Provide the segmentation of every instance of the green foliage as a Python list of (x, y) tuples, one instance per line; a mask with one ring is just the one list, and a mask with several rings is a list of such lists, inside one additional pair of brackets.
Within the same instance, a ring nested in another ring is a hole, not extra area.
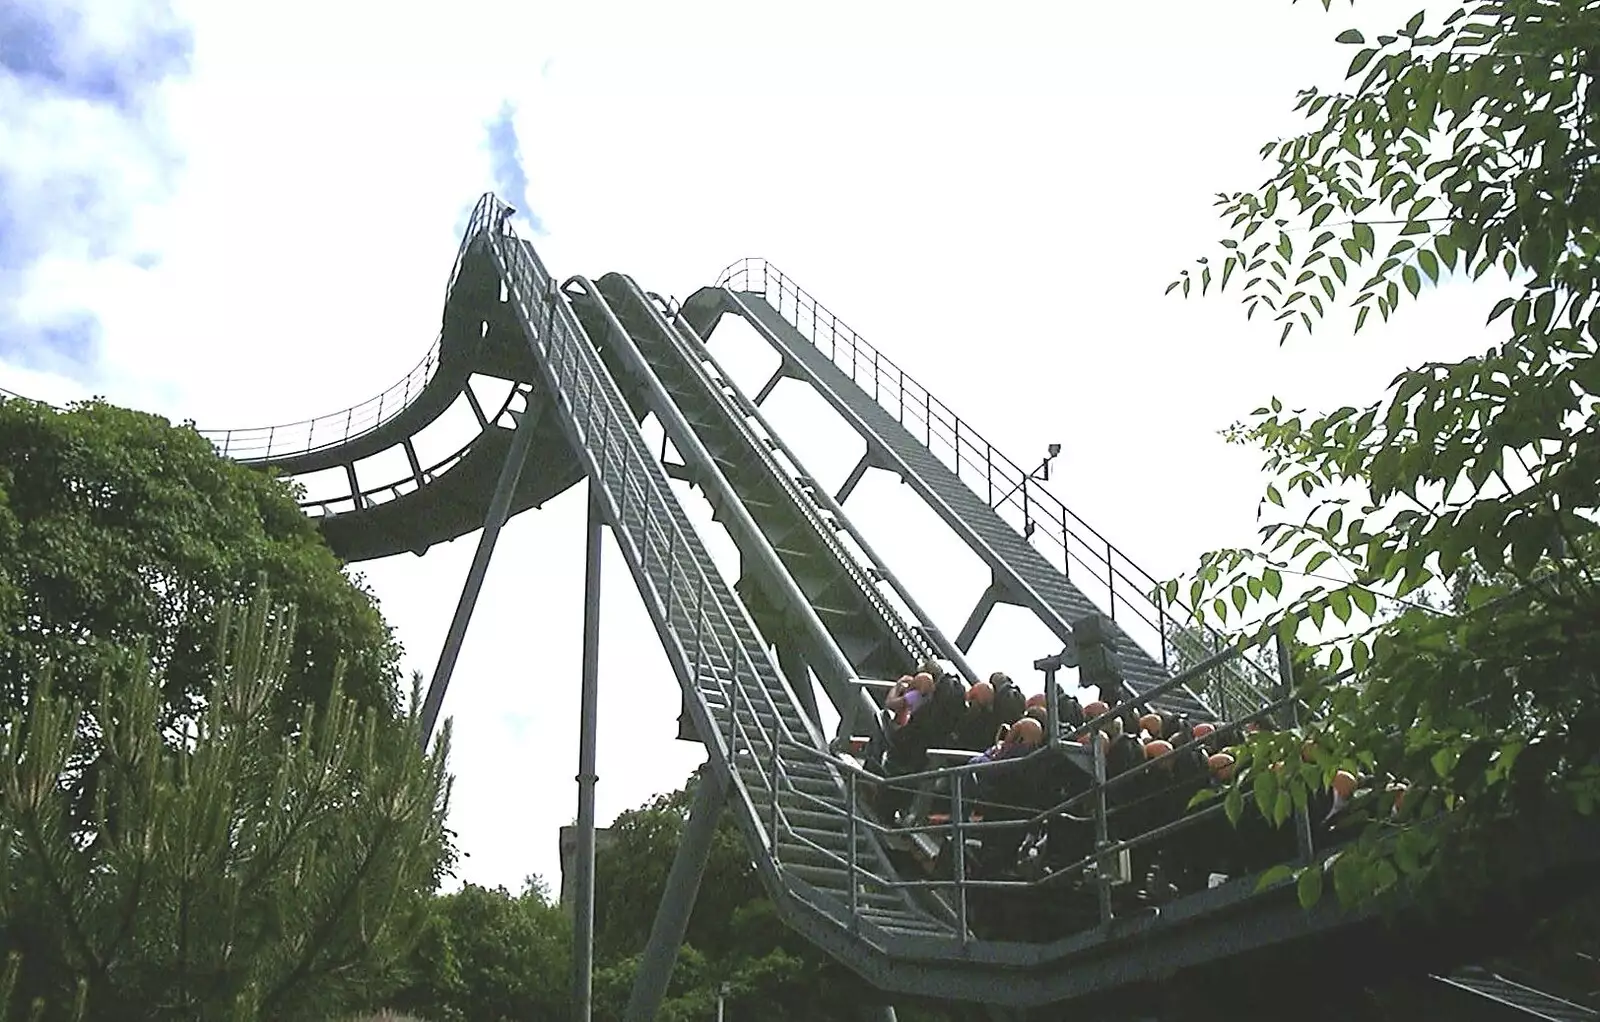
[[(596, 862), (596, 953), (605, 960), (639, 952), (646, 944), (661, 891), (665, 888), (673, 857), (686, 822), (695, 786), (699, 783), (699, 774), (692, 776), (684, 788), (658, 797), (639, 809), (620, 814), (610, 828), (610, 841)], [(712, 955), (731, 951), (739, 942), (733, 924), (741, 908), (765, 897), (740, 831), (726, 814), (714, 836), (705, 874), (685, 938), (686, 943)]]
[(496, 1022), (529, 1019), (562, 1019), (571, 1014), (571, 923), (539, 884), (531, 884), (517, 897), (502, 888), (491, 890), (469, 884), (457, 892), (434, 899), (425, 929), (406, 966), (402, 991), (387, 998), (388, 1003), (436, 1022)]
[(24, 680), (40, 665), (49, 665), (63, 695), (91, 696), (106, 673), (123, 682), (138, 678), (151, 664), (164, 681), (167, 709), (179, 715), (193, 712), (210, 680), (210, 611), (241, 597), (261, 573), (282, 599), (297, 606), (299, 623), (290, 647), (283, 704), (274, 710), (292, 721), (303, 703), (324, 701), (332, 690), (336, 664), (343, 663), (343, 691), (360, 705), (395, 708), (398, 650), (369, 593), (346, 576), (285, 484), (223, 458), (191, 428), (175, 427), (158, 417), (90, 401), (62, 411), (21, 399), (0, 400), (0, 711), (19, 708), (27, 697)]
[[(1167, 582), (1162, 596), (1259, 638), (1283, 627), (1313, 641), (1301, 654), (1301, 689), (1316, 723), (1314, 763), (1301, 760), (1299, 734), (1262, 735), (1242, 749), (1236, 785), (1277, 809), (1283, 790), (1295, 804), (1344, 768), (1379, 781), (1357, 813), (1369, 826), (1330, 869), (1331, 886), (1349, 903), (1416, 885), (1439, 892), (1490, 875), (1491, 836), (1511, 817), (1593, 811), (1600, 792), (1597, 661), (1600, 626), (1596, 523), (1600, 513), (1600, 134), (1600, 9), (1577, 0), (1508, 0), (1460, 8), (1426, 32), (1422, 13), (1371, 47), (1352, 29), (1339, 41), (1362, 46), (1349, 67), (1350, 92), (1299, 94), (1313, 130), (1262, 150), (1278, 167), (1261, 189), (1219, 199), (1231, 226), (1218, 281), (1202, 259), (1200, 292), (1241, 280), (1247, 316), (1264, 307), (1285, 324), (1279, 343), (1347, 295), (1359, 331), (1374, 305), (1385, 319), (1402, 301), (1454, 274), (1480, 279), (1496, 268), (1509, 284), (1489, 320), (1509, 315), (1510, 340), (1455, 364), (1430, 363), (1399, 375), (1382, 401), (1315, 416), (1273, 400), (1226, 436), (1267, 453), (1261, 548), (1207, 553), (1191, 580)], [(1313, 903), (1327, 885), (1318, 870), (1298, 877), (1302, 899)], [(1412, 785), (1398, 814), (1383, 781)], [(1170, 287), (1191, 291), (1188, 271)], [(1394, 822), (1430, 821), (1397, 833)]]
[[(664, 1022), (697, 1022), (714, 1017), (717, 991), (726, 984), (726, 1017), (774, 1019), (778, 1022), (829, 1022), (860, 1017), (861, 1009), (879, 997), (858, 977), (789, 930), (762, 889), (731, 813), (725, 813), (718, 827), (682, 950), (659, 1018)], [(640, 809), (621, 814), (611, 827), (613, 839), (597, 858), (597, 960), (594, 998), (596, 1018), (608, 1022), (621, 1018), (683, 828), (698, 774), (683, 789), (660, 797)], [(899, 1011), (904, 1022), (943, 1019), (943, 1015), (913, 1007)]]
[[(426, 918), (427, 897), (450, 853), (445, 829), (447, 733), (428, 757), (419, 751), (415, 688), (411, 714), (401, 719), (342, 697), (336, 672), (323, 708), (306, 707), (296, 735), (286, 740), (267, 709), (284, 694), (296, 631), (294, 613), (272, 611), (264, 588), (247, 607), (222, 607), (210, 683), (195, 692), (205, 707), (187, 733), (175, 737), (162, 733), (162, 678), (148, 670), (112, 682), (107, 675), (88, 708), (48, 671), (37, 677), (26, 710), (13, 710), (0, 733), (0, 949), (20, 954), (23, 966), (13, 1007), (45, 1003), (45, 1018), (67, 1017), (79, 997), (91, 1016), (136, 1019), (320, 1019), (371, 1000)], [(85, 735), (97, 739), (87, 815), (78, 811)]]

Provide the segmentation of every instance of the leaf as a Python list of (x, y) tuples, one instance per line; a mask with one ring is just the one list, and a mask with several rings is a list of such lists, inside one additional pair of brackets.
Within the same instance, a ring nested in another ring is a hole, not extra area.
[(1335, 41), (1342, 44), (1363, 44), (1365, 41), (1363, 34), (1358, 30), (1352, 28), (1344, 30), (1337, 36)]
[(1375, 233), (1369, 224), (1358, 222), (1353, 225), (1353, 237), (1358, 247), (1362, 250), (1371, 253), (1375, 251)]
[(1424, 249), (1419, 251), (1417, 257), (1419, 265), (1431, 283), (1437, 283), (1439, 278), (1439, 261), (1433, 252)]
[(1430, 760), (1430, 765), (1437, 776), (1444, 781), (1448, 781), (1460, 757), (1460, 749), (1454, 746), (1445, 746), (1435, 751)]
[(1263, 572), (1262, 581), (1267, 592), (1274, 597), (1278, 597), (1282, 589), (1282, 581), (1280, 573), (1276, 569), (1268, 568)]
[(1414, 298), (1419, 294), (1421, 286), (1420, 274), (1414, 265), (1408, 264), (1402, 268), (1402, 278), (1407, 289)]
[(1317, 862), (1302, 869), (1297, 880), (1297, 895), (1299, 903), (1303, 909), (1311, 909), (1321, 898), (1323, 891), (1323, 877), (1321, 865)]
[(1224, 802), (1224, 811), (1231, 825), (1237, 826), (1244, 810), (1243, 791), (1235, 784), (1229, 790)]
[(1347, 71), (1347, 78), (1353, 77), (1361, 72), (1372, 60), (1377, 55), (1378, 51), (1372, 48), (1366, 48), (1358, 52)]
[(1285, 864), (1279, 864), (1265, 871), (1258, 880), (1256, 890), (1261, 891), (1294, 878), (1295, 874), (1294, 868)]

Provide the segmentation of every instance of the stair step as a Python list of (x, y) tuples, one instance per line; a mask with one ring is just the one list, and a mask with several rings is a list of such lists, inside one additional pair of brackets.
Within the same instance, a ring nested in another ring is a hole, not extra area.
[(819, 889), (835, 892), (848, 898), (849, 874), (842, 868), (832, 868), (800, 863), (792, 864), (781, 859), (783, 869), (787, 872)]

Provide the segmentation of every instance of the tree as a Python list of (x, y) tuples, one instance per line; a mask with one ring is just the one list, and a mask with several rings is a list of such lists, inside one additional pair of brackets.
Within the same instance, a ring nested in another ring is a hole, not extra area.
[[(103, 676), (98, 697), (86, 705), (48, 669), (34, 676), (28, 705), (0, 724), (0, 946), (11, 955), (12, 1008), (42, 1005), (45, 1018), (207, 1019), (317, 1019), (367, 1004), (387, 990), (393, 965), (410, 948), (451, 851), (446, 830), (448, 729), (428, 756), (418, 750), (420, 687), (414, 684), (410, 712), (399, 719), (343, 697), (336, 670), (323, 706), (305, 708), (297, 732), (287, 740), (268, 711), (288, 683), (296, 621), (292, 611), (274, 611), (264, 588), (246, 605), (221, 610), (211, 683), (196, 692), (205, 706), (191, 730), (174, 740), (160, 722), (164, 680), (152, 670), (119, 679)], [(88, 819), (76, 802), (84, 734), (98, 737)]]
[[(1401, 890), (1439, 893), (1488, 875), (1492, 836), (1508, 822), (1589, 814), (1600, 797), (1600, 590), (1596, 584), (1600, 498), (1600, 297), (1600, 10), (1579, 0), (1497, 0), (1457, 9), (1431, 29), (1421, 13), (1371, 45), (1353, 28), (1337, 41), (1359, 47), (1348, 69), (1349, 92), (1301, 91), (1298, 106), (1314, 124), (1306, 133), (1262, 148), (1276, 168), (1261, 188), (1218, 198), (1233, 235), (1222, 242), (1220, 273), (1206, 260), (1173, 283), (1184, 295), (1241, 280), (1247, 316), (1264, 309), (1283, 323), (1280, 344), (1298, 327), (1309, 332), (1342, 296), (1355, 311), (1355, 330), (1448, 279), (1492, 277), (1505, 292), (1489, 315), (1510, 337), (1461, 362), (1426, 364), (1399, 374), (1382, 400), (1321, 414), (1286, 410), (1276, 398), (1226, 435), (1266, 453), (1262, 548), (1209, 552), (1190, 579), (1166, 583), (1164, 596), (1253, 640), (1280, 628), (1309, 640), (1301, 659), (1322, 671), (1300, 685), (1313, 713), (1314, 762), (1302, 762), (1299, 734), (1261, 735), (1241, 750), (1240, 767), (1283, 761), (1280, 777), (1255, 788), (1262, 809), (1279, 817), (1343, 767), (1377, 778), (1359, 842), (1341, 854), (1331, 873), (1341, 898), (1357, 902)], [(1324, 873), (1312, 868), (1299, 876), (1303, 901), (1320, 898)], [(1268, 771), (1239, 770), (1240, 793)], [(1403, 822), (1431, 821), (1393, 834), (1393, 813)], [(1409, 782), (1403, 798), (1383, 781)]]
[[(727, 985), (726, 1011), (731, 1018), (756, 1017), (784, 1022), (831, 1022), (858, 1017), (862, 1006), (880, 1002), (882, 997), (852, 972), (788, 929), (762, 888), (731, 812), (725, 812), (720, 820), (683, 946), (659, 1017), (665, 1022), (693, 1022), (714, 1017), (718, 989)], [(685, 787), (619, 816), (611, 828), (613, 838), (597, 858), (595, 1013), (598, 1019), (621, 1019), (700, 775), (695, 774)], [(944, 1016), (924, 1008), (902, 1007), (899, 1017), (906, 1022), (933, 1022)]]
[(342, 690), (360, 706), (396, 707), (398, 649), (369, 592), (347, 576), (296, 503), (294, 490), (267, 475), (223, 458), (192, 428), (96, 401), (77, 404), (64, 411), (21, 399), (0, 399), (0, 712), (22, 707), (27, 695), (24, 679), (46, 663), (62, 695), (94, 695), (104, 674), (130, 684), (152, 666), (165, 685), (166, 710), (178, 717), (197, 711), (196, 693), (208, 686), (212, 651), (209, 612), (240, 598), (263, 572), (276, 593), (299, 609), (281, 705), (272, 709), (287, 721), (297, 720), (303, 703), (325, 701), (332, 691), (336, 664), (343, 663)]
[(561, 1019), (570, 1015), (571, 924), (535, 877), (517, 897), (502, 888), (488, 889), (469, 884), (458, 891), (434, 899), (423, 935), (408, 961), (401, 990), (387, 998), (388, 1003), (437, 1022), (517, 1022), (524, 1019)]

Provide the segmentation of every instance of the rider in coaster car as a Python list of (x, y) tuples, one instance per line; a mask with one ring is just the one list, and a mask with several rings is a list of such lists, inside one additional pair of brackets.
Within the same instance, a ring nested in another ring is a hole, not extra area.
[(990, 681), (978, 681), (967, 691), (965, 710), (957, 726), (955, 738), (957, 748), (969, 750), (985, 749), (995, 740), (1000, 724), (994, 705), (995, 689)]

